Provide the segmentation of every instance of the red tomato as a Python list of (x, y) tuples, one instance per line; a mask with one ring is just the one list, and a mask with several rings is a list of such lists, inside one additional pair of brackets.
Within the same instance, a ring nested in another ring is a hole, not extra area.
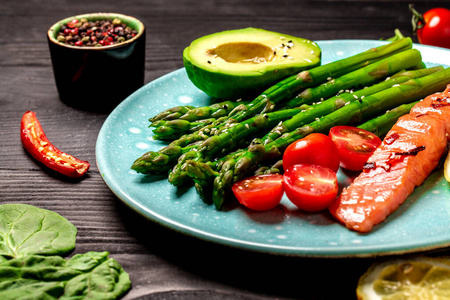
[(49, 141), (42, 128), (40, 123), (36, 117), (35, 113), (31, 111), (27, 111), (22, 117), (21, 126), (21, 140), (24, 147), (34, 158), (46, 166), (60, 173), (70, 177), (81, 177), (88, 171), (90, 164), (86, 161), (82, 161), (70, 155), (63, 152), (57, 148)]
[(298, 164), (290, 167), (285, 171), (283, 179), (283, 184), (285, 192), (290, 201), (299, 208), (306, 211), (315, 212), (326, 209), (335, 199), (338, 193), (338, 182), (336, 174), (333, 170), (319, 165)]
[(240, 203), (250, 209), (260, 211), (269, 210), (275, 207), (279, 204), (284, 193), (283, 188), (283, 176), (279, 174), (268, 174), (264, 175), (258, 175), (247, 178), (235, 183), (232, 187), (233, 192)]
[(434, 8), (426, 12), (422, 15), (416, 11), (410, 5), (410, 8), (413, 13), (413, 24), (415, 25), (414, 30), (417, 34), (418, 40), (422, 44), (437, 46), (441, 47), (450, 48), (450, 10), (445, 8)]
[(348, 126), (335, 126), (329, 130), (329, 135), (336, 145), (339, 152), (340, 162), (341, 160), (340, 166), (345, 169), (355, 171), (361, 171), (364, 165), (375, 150), (382, 142), (380, 138), (371, 132), (356, 127)]
[(290, 166), (298, 164), (311, 164), (320, 165), (329, 168), (335, 172), (338, 171), (340, 162), (337, 147), (327, 135), (319, 133), (313, 133), (289, 145), (286, 149), (283, 156), (283, 167), (286, 171)]

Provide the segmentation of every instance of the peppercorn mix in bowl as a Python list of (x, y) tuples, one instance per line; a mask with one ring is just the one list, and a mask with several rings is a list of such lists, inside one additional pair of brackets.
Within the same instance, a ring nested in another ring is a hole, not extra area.
[(47, 36), (56, 85), (61, 101), (73, 107), (95, 111), (109, 111), (128, 96), (143, 85), (144, 81), (145, 61), (145, 27), (142, 22), (133, 17), (115, 13), (91, 13), (69, 17), (59, 21), (49, 28)]

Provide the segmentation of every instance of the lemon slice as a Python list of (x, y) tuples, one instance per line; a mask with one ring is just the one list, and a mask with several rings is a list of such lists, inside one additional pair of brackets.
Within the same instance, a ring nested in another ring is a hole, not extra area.
[(359, 280), (356, 292), (359, 300), (425, 300), (429, 299), (438, 300), (450, 299), (450, 258), (443, 258), (417, 257), (416, 258), (400, 259), (376, 263), (370, 267), (364, 275)]
[(447, 181), (450, 182), (450, 151), (449, 151), (445, 160), (444, 165), (444, 176)]

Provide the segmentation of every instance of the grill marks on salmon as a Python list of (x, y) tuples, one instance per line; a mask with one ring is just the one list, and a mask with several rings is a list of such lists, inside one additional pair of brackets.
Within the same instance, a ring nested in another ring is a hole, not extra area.
[(382, 143), (369, 159), (363, 171), (342, 193), (330, 207), (331, 214), (349, 229), (364, 233), (371, 231), (374, 226), (382, 222), (402, 204), (413, 191), (415, 187), (421, 185), (434, 169), (438, 166), (440, 158), (445, 152), (450, 136), (450, 84), (443, 93), (432, 94), (414, 106), (408, 114), (401, 117), (388, 133)]

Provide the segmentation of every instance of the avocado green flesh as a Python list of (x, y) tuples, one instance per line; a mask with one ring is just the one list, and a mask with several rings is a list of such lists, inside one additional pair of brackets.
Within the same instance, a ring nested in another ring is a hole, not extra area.
[(248, 28), (221, 32), (205, 36), (192, 42), (190, 46), (184, 49), (183, 56), (184, 65), (189, 78), (193, 84), (210, 96), (216, 98), (233, 100), (248, 97), (261, 92), (277, 82), (291, 75), (320, 64), (321, 50), (315, 43), (309, 40), (266, 30), (253, 28)]

